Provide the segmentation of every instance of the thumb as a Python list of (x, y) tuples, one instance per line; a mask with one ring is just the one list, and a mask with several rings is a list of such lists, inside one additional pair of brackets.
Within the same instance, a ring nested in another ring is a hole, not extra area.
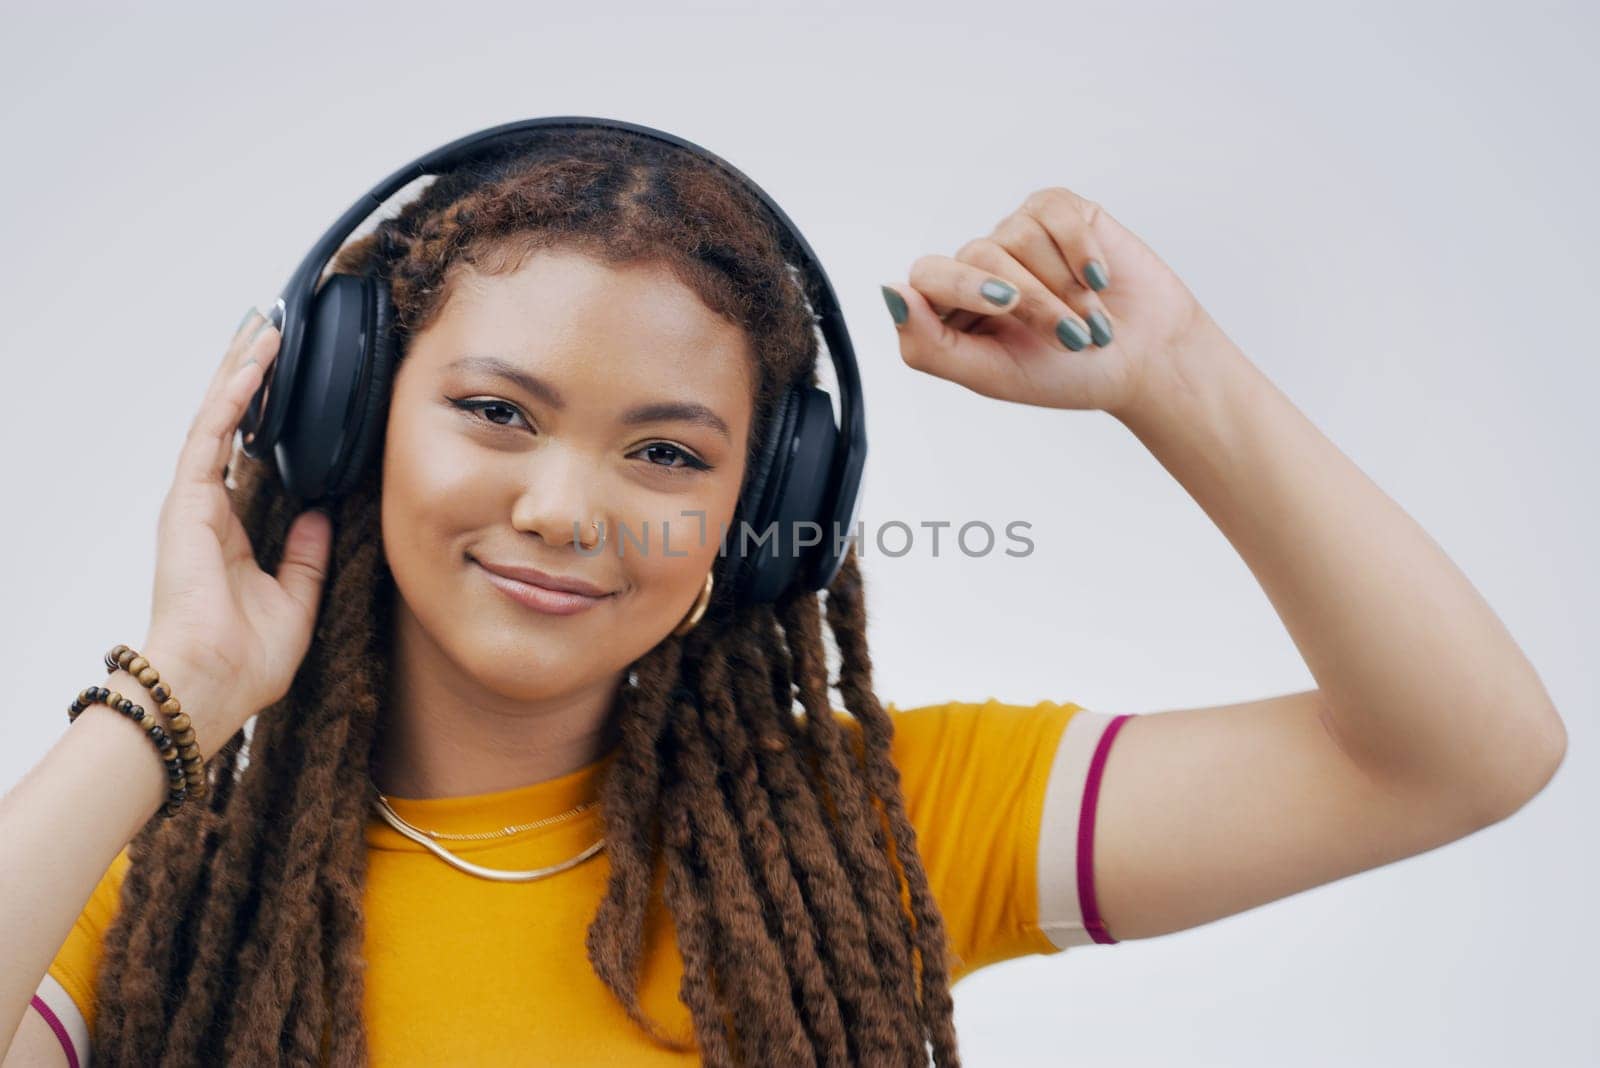
[(332, 541), (333, 525), (331, 515), (319, 508), (311, 508), (297, 516), (288, 533), (285, 549), (277, 574), (278, 583), (307, 613), (315, 611), (320, 599), (321, 589), (326, 577), (329, 553)]

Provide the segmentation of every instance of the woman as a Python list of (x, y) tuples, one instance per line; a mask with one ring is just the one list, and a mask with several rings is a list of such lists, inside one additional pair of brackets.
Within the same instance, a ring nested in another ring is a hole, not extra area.
[[(47, 871), (6, 906), (19, 1056), (82, 1057), (118, 1063), (521, 1063), (904, 1064), (958, 1064), (949, 983), (992, 960), (1178, 930), (1436, 846), (1510, 814), (1549, 780), (1565, 749), (1561, 721), (1513, 640), (1435, 545), (1271, 388), (1162, 262), (1100, 207), (1062, 188), (1043, 189), (955, 257), (925, 256), (886, 297), (907, 364), (1000, 400), (1109, 411), (1146, 443), (1245, 555), (1308, 660), (1321, 689), (1241, 705), (1112, 718), (1069, 704), (881, 707), (872, 684), (861, 573), (852, 554), (826, 592), (743, 609), (715, 599), (723, 564), (716, 538), (674, 540), (675, 551), (603, 552), (607, 530), (640, 532), (686, 514), (729, 520), (773, 398), (817, 362), (811, 315), (752, 199), (709, 166), (625, 135), (565, 132), (491, 169), (445, 176), (337, 258), (336, 270), (388, 279), (400, 347), (381, 462), (329, 519), (295, 511), (270, 466), (230, 452), (231, 436), (277, 347), (277, 330), (249, 315), (197, 415), (164, 507), (154, 613), (142, 652), (190, 709), (213, 789), (160, 821), (161, 770), (117, 711), (93, 703), (0, 810), (4, 871)], [(121, 669), (105, 685), (138, 700), (145, 684)], [(69, 802), (84, 828), (62, 858)], [(829, 679), (824, 614), (841, 666)]]

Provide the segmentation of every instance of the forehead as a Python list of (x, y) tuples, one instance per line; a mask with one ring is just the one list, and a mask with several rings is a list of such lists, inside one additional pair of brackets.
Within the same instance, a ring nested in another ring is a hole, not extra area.
[(661, 262), (610, 265), (576, 251), (540, 249), (515, 271), (487, 274), (464, 265), (452, 274), (448, 299), (435, 320), (415, 339), (416, 357), (442, 371), (460, 356), (488, 354), (543, 373), (560, 375), (574, 391), (590, 385), (624, 395), (669, 393), (713, 396), (732, 408), (741, 398), (748, 407), (754, 385), (749, 340), (742, 328), (712, 311)]

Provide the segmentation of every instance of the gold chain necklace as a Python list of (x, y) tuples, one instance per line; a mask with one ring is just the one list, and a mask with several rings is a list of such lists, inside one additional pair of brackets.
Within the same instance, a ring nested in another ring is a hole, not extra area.
[(421, 845), (459, 870), (486, 879), (509, 882), (527, 882), (553, 875), (573, 867), (598, 853), (604, 846), (604, 836), (576, 856), (549, 867), (520, 871), (487, 868), (464, 860), (440, 846), (434, 839), (479, 840), (504, 837), (568, 818), (593, 806), (593, 801), (583, 803), (564, 813), (522, 825), (515, 825), (493, 832), (451, 835), (417, 828), (400, 817), (381, 793), (374, 800), (379, 813), (397, 832)]
[[(597, 803), (592, 800), (582, 803), (563, 813), (525, 824), (507, 826), (497, 831), (487, 832), (460, 833), (454, 834), (423, 829), (401, 819), (407, 826), (436, 840), (482, 840), (509, 836), (567, 819), (593, 807)], [(385, 795), (379, 794), (379, 799), (386, 808), (390, 805)], [(389, 811), (394, 811), (390, 806)]]

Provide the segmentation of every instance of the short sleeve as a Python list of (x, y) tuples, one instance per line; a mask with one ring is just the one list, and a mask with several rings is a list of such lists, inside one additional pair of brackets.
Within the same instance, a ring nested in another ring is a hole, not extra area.
[(32, 1003), (63, 1042), (69, 1064), (83, 1066), (89, 1064), (89, 1040), (95, 1021), (95, 985), (103, 950), (103, 939), (119, 907), (121, 887), (130, 861), (126, 846), (115, 858), (95, 888), (41, 982)]
[(1007, 704), (991, 698), (984, 702), (953, 702), (902, 709), (886, 705), (895, 728), (891, 749), (923, 865), (947, 927), (952, 981), (992, 963), (1029, 955), (1058, 953), (1073, 945), (1112, 941), (1095, 911), (1091, 866), (1078, 858), (1092, 859), (1094, 774), (1119, 718), (1091, 711), (1073, 702), (1044, 701), (1031, 705)]

